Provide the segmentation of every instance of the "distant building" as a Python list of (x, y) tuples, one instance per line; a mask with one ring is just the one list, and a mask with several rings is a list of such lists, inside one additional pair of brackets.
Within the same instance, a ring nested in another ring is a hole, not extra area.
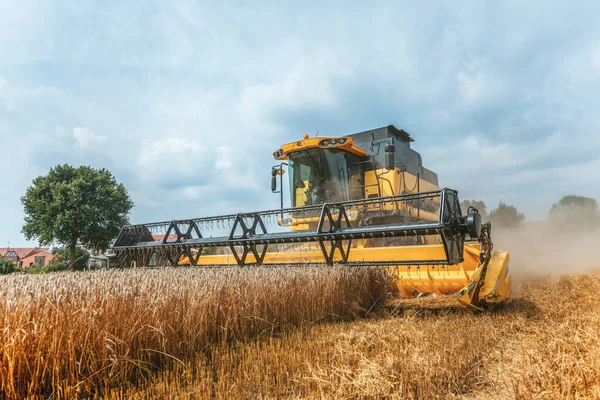
[(40, 250), (29, 254), (29, 255), (19, 261), (18, 266), (21, 268), (29, 268), (33, 266), (40, 267), (47, 267), (51, 262), (53, 258), (53, 254), (48, 250), (40, 249)]
[(15, 263), (18, 268), (29, 268), (33, 266), (46, 267), (51, 263), (53, 256), (49, 249), (50, 248), (14, 248), (0, 248), (0, 256)]
[[(154, 241), (161, 242), (164, 240), (165, 236), (166, 235), (162, 235), (158, 234), (160, 235), (152, 235)], [(177, 240), (177, 235), (175, 234), (170, 234), (167, 240), (170, 242)]]

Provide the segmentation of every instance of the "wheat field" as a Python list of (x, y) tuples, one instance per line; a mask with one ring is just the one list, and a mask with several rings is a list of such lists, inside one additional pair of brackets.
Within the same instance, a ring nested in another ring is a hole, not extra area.
[(184, 371), (199, 359), (210, 356), (218, 344), (234, 345), (259, 337), (270, 337), (291, 328), (333, 321), (347, 321), (363, 317), (378, 304), (383, 304), (389, 289), (389, 280), (380, 270), (324, 267), (254, 268), (241, 269), (236, 267), (219, 269), (197, 268), (192, 269), (128, 270), (95, 271), (82, 273), (56, 273), (40, 275), (13, 275), (0, 277), (0, 397), (49, 396), (68, 398), (75, 396), (102, 396), (111, 389), (132, 385), (143, 385), (158, 371), (170, 371), (181, 365)]
[(337, 267), (288, 267), (282, 268), (170, 269), (60, 273), (34, 276), (20, 275), (1, 277), (0, 302), (0, 398), (166, 398), (269, 399), (274, 398), (521, 399), (600, 399), (600, 275), (585, 274), (526, 281), (510, 304), (489, 313), (474, 313), (458, 306), (452, 298), (395, 299), (390, 279), (381, 270)]

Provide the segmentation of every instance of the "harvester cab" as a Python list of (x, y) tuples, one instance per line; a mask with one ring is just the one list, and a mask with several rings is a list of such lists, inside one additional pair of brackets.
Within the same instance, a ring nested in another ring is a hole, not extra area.
[[(288, 166), (291, 207), (396, 196), (398, 195), (439, 190), (437, 174), (423, 167), (420, 154), (413, 150), (410, 145), (413, 140), (408, 133), (391, 126), (341, 137), (320, 137), (311, 138), (307, 135), (301, 140), (284, 145), (274, 153), (275, 159), (284, 162), (273, 167), (272, 189), (281, 195), (281, 204), (283, 204), (283, 189), (276, 190), (277, 184), (276, 175), (280, 176), (284, 166)], [(417, 220), (436, 220), (438, 216), (434, 215), (440, 203), (435, 199), (425, 199), (422, 203), (403, 210), (396, 207), (381, 210), (374, 208), (352, 217), (360, 226), (393, 222), (413, 222)], [(315, 228), (316, 220), (293, 219), (280, 221), (282, 226), (291, 226), (293, 230), (303, 230)]]
[[(283, 145), (273, 155), (279, 163), (271, 170), (271, 190), (280, 195), (280, 208), (264, 211), (124, 226), (113, 247), (117, 255), (117, 264), (122, 266), (183, 265), (279, 265), (319, 263), (385, 268), (395, 278), (399, 292), (405, 297), (426, 293), (440, 295), (454, 293), (462, 304), (478, 309), (495, 306), (511, 296), (511, 277), (508, 269), (509, 253), (493, 250), (490, 223), (482, 224), (480, 214), (472, 207), (463, 215), (456, 190), (439, 187), (437, 175), (423, 166), (420, 154), (411, 148), (412, 139), (409, 133), (391, 126), (339, 137), (308, 137)], [(284, 208), (284, 175), (289, 185), (290, 207)], [(225, 233), (215, 236), (206, 235), (216, 227)]]

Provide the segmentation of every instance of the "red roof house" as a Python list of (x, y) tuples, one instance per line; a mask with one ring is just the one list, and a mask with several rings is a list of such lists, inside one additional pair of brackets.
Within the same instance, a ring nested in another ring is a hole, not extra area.
[(52, 253), (49, 250), (49, 248), (0, 248), (0, 256), (15, 263), (19, 268), (28, 268), (35, 265), (46, 267), (51, 261), (53, 257)]

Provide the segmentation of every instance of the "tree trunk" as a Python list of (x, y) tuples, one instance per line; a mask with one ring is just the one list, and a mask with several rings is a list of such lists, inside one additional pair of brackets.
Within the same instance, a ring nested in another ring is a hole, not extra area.
[(76, 244), (71, 244), (69, 247), (69, 252), (70, 250), (69, 257), (69, 268), (73, 268), (74, 264), (76, 260)]

